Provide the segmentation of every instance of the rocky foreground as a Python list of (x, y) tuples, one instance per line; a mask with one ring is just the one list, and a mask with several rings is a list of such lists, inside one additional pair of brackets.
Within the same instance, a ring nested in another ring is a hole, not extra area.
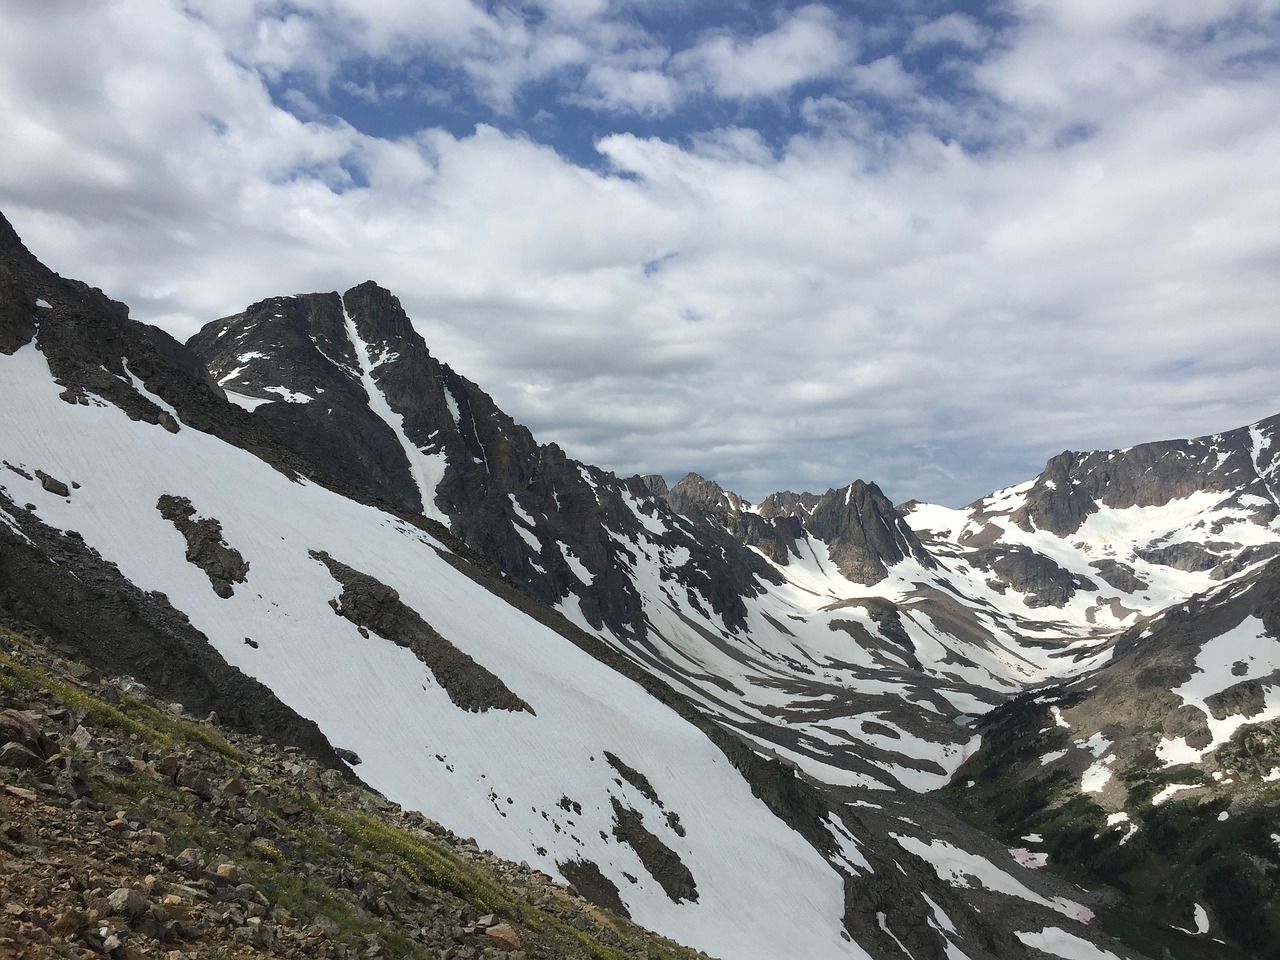
[(223, 730), (214, 715), (197, 721), (175, 704), (160, 703), (132, 680), (107, 678), (5, 628), (0, 628), (0, 957), (28, 960), (47, 958), (310, 958), (691, 958), (700, 956), (590, 905), (543, 873), (499, 859), (416, 812), (406, 812), (363, 786), (345, 770), (322, 768), (295, 749)]

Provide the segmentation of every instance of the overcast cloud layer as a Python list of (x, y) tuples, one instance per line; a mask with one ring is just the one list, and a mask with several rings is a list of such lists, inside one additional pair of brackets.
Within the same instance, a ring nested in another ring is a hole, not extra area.
[(891, 498), (960, 503), (1035, 474), (1049, 455), (1229, 429), (1280, 411), (1280, 2), (1276, 0), (1023, 0), (987, 5), (927, 2), (846, 4), (598, 0), (472, 3), (467, 0), (318, 0), (307, 4), (250, 0), (0, 1), (0, 206), (33, 251), (58, 272), (89, 281), (184, 340), (203, 323), (271, 295), (346, 288), (370, 277), (395, 291), (436, 355), (479, 384), (540, 439), (621, 474), (700, 472), (755, 500), (777, 489), (821, 491), (859, 477), (879, 482)]

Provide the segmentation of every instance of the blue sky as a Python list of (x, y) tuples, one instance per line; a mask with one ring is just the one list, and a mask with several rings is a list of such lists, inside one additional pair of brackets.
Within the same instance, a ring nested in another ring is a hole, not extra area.
[(56, 0), (0, 7), (0, 208), (47, 264), (101, 287), (179, 337), (268, 295), (344, 288), (371, 277), (395, 291), (436, 355), (485, 387), (508, 412), (573, 455), (620, 472), (702, 473), (754, 500), (780, 489), (820, 491), (859, 478), (878, 481), (890, 496), (959, 504), (1034, 474), (1051, 454), (1213, 432), (1280, 412), (1280, 4), (1273, 0), (1067, 0), (995, 4), (698, 2), (322, 0), (119, 0), (91, 5)]

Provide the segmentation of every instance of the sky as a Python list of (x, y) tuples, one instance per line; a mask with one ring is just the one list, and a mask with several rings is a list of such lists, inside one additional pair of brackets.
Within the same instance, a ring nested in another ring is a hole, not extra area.
[(1042, 0), (794, 3), (741, 0), (319, 0), (295, 3), (260, 0), (0, 0), (0, 209), (44, 263), (128, 303), (134, 316), (185, 339), (205, 323), (273, 295), (342, 289), (371, 278), (395, 292), (435, 356), (478, 384), (540, 440), (619, 474), (697, 472), (754, 501), (780, 489), (820, 492), (859, 479), (877, 482), (890, 498), (960, 505), (1036, 474), (1051, 455), (1227, 430), (1280, 412), (1280, 0)]

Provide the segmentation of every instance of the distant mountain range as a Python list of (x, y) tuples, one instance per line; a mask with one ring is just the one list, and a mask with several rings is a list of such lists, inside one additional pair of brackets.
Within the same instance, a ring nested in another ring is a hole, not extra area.
[(561, 877), (601, 905), (679, 941), (724, 958), (773, 957), (1262, 957), (1280, 952), (1280, 631), (1280, 416), (1213, 437), (1054, 457), (1039, 476), (957, 510), (915, 502), (895, 507), (872, 482), (749, 502), (703, 478), (618, 477), (544, 445), (430, 352), (393, 295), (378, 285), (264, 300), (180, 343), (89, 286), (53, 275), (0, 223), (0, 616), (11, 626), (242, 730), (261, 732), (353, 771), (370, 786), (502, 855)]

